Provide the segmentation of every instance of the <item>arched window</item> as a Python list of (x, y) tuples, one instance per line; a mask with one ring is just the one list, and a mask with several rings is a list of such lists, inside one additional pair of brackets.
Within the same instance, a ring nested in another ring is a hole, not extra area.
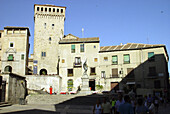
[(4, 70), (4, 72), (12, 72), (12, 67), (10, 66), (6, 66)]
[(45, 69), (41, 69), (40, 71), (40, 75), (47, 75), (47, 70)]
[(68, 91), (72, 91), (73, 85), (73, 80), (71, 79), (70, 78), (67, 82), (68, 87), (67, 85), (68, 88)]

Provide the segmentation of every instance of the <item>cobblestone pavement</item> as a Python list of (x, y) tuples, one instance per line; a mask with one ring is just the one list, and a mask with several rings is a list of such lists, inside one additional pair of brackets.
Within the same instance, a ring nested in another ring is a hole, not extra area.
[[(80, 95), (32, 95), (27, 97), (28, 103), (27, 105), (14, 105), (6, 107), (1, 107), (0, 109), (0, 113), (4, 113), (19, 114), (49, 114), (53, 113), (58, 114), (92, 114), (93, 106), (98, 98), (102, 99), (105, 96), (97, 95), (90, 95), (86, 96)], [(159, 113), (157, 114), (170, 114), (170, 105), (169, 103), (166, 107), (166, 108), (162, 106), (159, 107)]]

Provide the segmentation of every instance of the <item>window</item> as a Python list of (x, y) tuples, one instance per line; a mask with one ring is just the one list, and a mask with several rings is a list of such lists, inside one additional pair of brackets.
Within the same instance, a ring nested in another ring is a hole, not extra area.
[(14, 47), (14, 46), (13, 42), (10, 42), (10, 47)]
[(75, 57), (75, 65), (79, 65), (81, 62), (81, 58), (79, 57)]
[(126, 64), (130, 63), (130, 55), (129, 54), (125, 54), (124, 57), (124, 64)]
[(70, 79), (67, 81), (68, 87), (68, 91), (72, 91), (73, 85), (73, 81), (74, 80)]
[(1, 32), (0, 34), (0, 39), (1, 37)]
[(155, 59), (154, 52), (148, 52), (148, 60), (150, 61), (154, 61)]
[(101, 71), (101, 78), (105, 78), (106, 76), (105, 75), (105, 71)]
[(94, 58), (94, 62), (97, 62), (98, 60), (98, 58)]
[(53, 8), (53, 12), (55, 12), (55, 8)]
[(71, 45), (71, 53), (75, 53), (75, 45)]
[(50, 42), (52, 40), (50, 36), (49, 39)]
[(63, 9), (61, 9), (61, 13), (63, 13)]
[(51, 12), (51, 8), (49, 8), (49, 12)]
[(118, 70), (119, 69), (115, 68), (113, 69), (112, 70), (112, 76), (110, 77), (118, 77)]
[(65, 59), (62, 59), (62, 63), (65, 63)]
[(156, 80), (155, 82), (154, 80), (154, 88), (159, 89), (157, 88), (161, 88), (161, 84), (160, 80)]
[(45, 12), (47, 12), (47, 8), (45, 8)]
[(68, 76), (73, 76), (73, 69), (68, 69)]
[(14, 59), (13, 54), (9, 54), (8, 57), (8, 61), (13, 61)]
[(156, 72), (156, 67), (149, 67), (149, 76), (156, 76), (157, 75)]
[(95, 48), (96, 48), (95, 44), (94, 47)]
[(112, 64), (118, 64), (118, 60), (117, 55), (113, 56), (112, 57)]
[(41, 11), (43, 11), (43, 7), (41, 7)]
[(24, 60), (24, 54), (21, 55), (21, 60)]
[(92, 67), (90, 70), (90, 75), (96, 75), (95, 68), (96, 67)]
[(44, 23), (44, 29), (46, 29), (46, 23)]
[(134, 69), (132, 68), (127, 68), (127, 77), (132, 78), (134, 77)]
[(108, 61), (108, 57), (104, 57), (104, 61)]
[(59, 12), (59, 9), (57, 9), (57, 12)]
[(52, 24), (52, 30), (54, 28), (54, 24)]
[(42, 52), (41, 55), (42, 57), (46, 57), (46, 52)]
[(80, 52), (84, 52), (84, 44), (80, 44)]
[(39, 7), (37, 7), (37, 11), (39, 11)]

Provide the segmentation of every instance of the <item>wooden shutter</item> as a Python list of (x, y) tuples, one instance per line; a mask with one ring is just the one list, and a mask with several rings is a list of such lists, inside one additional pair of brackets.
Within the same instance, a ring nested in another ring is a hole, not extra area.
[(118, 69), (116, 68), (114, 69), (112, 69), (112, 76), (117, 77), (118, 77)]

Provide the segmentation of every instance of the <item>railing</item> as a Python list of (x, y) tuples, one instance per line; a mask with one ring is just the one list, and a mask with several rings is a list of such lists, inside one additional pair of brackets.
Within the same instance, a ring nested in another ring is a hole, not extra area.
[(110, 75), (110, 78), (121, 78), (117, 75)]
[(73, 65), (75, 67), (81, 67), (82, 66), (82, 62), (74, 62)]

